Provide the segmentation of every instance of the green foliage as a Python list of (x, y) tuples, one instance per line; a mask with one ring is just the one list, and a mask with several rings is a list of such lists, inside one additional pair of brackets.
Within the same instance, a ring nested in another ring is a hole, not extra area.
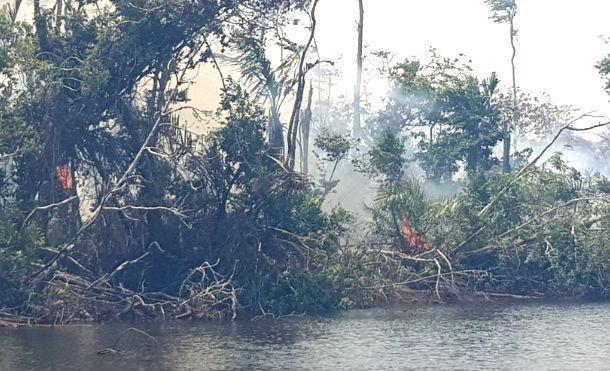
[(370, 210), (375, 235), (385, 240), (391, 240), (397, 246), (404, 247), (405, 241), (403, 235), (403, 217), (407, 217), (412, 224), (418, 226), (421, 232), (428, 227), (431, 203), (425, 195), (420, 182), (414, 178), (406, 176), (404, 170), (406, 161), (404, 157), (404, 141), (387, 129), (381, 134), (374, 147), (369, 153), (369, 174), (378, 178), (379, 184), (374, 200), (374, 204)]
[(26, 24), (13, 21), (7, 9), (0, 9), (0, 156), (4, 155), (10, 158), (23, 154), (35, 148), (37, 144), (37, 134), (24, 118), (27, 108), (19, 104), (23, 94), (22, 87), (18, 82), (19, 71), (28, 70), (34, 63), (31, 55), (34, 51), (34, 42), (31, 27)]
[(82, 91), (84, 96), (90, 97), (94, 98), (103, 93), (104, 88), (110, 79), (110, 73), (101, 60), (97, 58), (95, 54), (89, 54), (81, 67), (80, 74), (82, 81)]
[[(489, 273), (486, 279), (478, 283), (477, 289), (492, 290), (522, 294), (537, 292), (553, 296), (607, 296), (610, 279), (608, 268), (608, 248), (603, 246), (609, 238), (606, 228), (608, 204), (607, 194), (597, 185), (605, 182), (603, 178), (586, 179), (575, 169), (568, 167), (557, 154), (549, 162), (549, 166), (536, 169), (515, 182), (514, 176), (491, 172), (471, 177), (467, 188), (463, 194), (445, 205), (437, 220), (436, 244), (443, 247), (463, 269), (482, 269)], [(488, 213), (480, 215), (479, 211), (494, 199), (494, 205)], [(510, 185), (509, 190), (499, 196), (501, 190)]]
[(499, 23), (512, 22), (516, 14), (517, 6), (515, 0), (485, 0), (492, 13), (491, 18), (494, 22)]
[(422, 140), (419, 145), (421, 152), (418, 157), (422, 166), (431, 178), (437, 180), (448, 180), (457, 171), (459, 162), (464, 161), (469, 172), (488, 170), (498, 161), (492, 157), (492, 150), (501, 138), (498, 119), (499, 111), (492, 101), (498, 82), (495, 74), (481, 83), (476, 78), (470, 77), (456, 80), (452, 85), (442, 88), (438, 91), (440, 114), (444, 119), (439, 121), (440, 130), (428, 140)]
[[(467, 290), (525, 295), (568, 296), (605, 298), (609, 295), (610, 280), (609, 215), (608, 180), (597, 174), (586, 176), (566, 164), (558, 152), (542, 166), (533, 168), (523, 175), (502, 174), (498, 169), (469, 173), (466, 188), (455, 198), (445, 201), (434, 201), (425, 195), (419, 182), (407, 177), (396, 178), (393, 182), (381, 183), (370, 211), (373, 234), (396, 250), (413, 254), (412, 250), (405, 250), (407, 242), (403, 234), (402, 216), (407, 216), (413, 227), (429, 245), (442, 252), (442, 258), (451, 261), (453, 271), (462, 272), (468, 278), (456, 284)], [(419, 277), (436, 268), (433, 258), (425, 263), (416, 259), (403, 261), (400, 268)], [(395, 280), (394, 271), (389, 270), (376, 279)], [(369, 272), (372, 278), (377, 274)]]
[(13, 70), (19, 62), (23, 64), (24, 60), (28, 53), (33, 51), (33, 35), (31, 27), (23, 22), (15, 22), (7, 8), (2, 7), (0, 10), (0, 72), (6, 76), (11, 77), (14, 72)]
[(322, 130), (320, 134), (315, 139), (314, 143), (317, 148), (323, 151), (326, 155), (325, 159), (333, 163), (346, 158), (349, 152), (354, 146), (353, 142), (350, 137), (342, 134), (332, 133), (327, 130)]
[(37, 249), (44, 246), (44, 239), (41, 232), (37, 227), (30, 225), (21, 231), (19, 223), (22, 219), (14, 205), (3, 205), (0, 209), (0, 293), (0, 309), (16, 307), (22, 304), (27, 297), (27, 292), (29, 288), (29, 277), (33, 274), (34, 270), (33, 263), (39, 262), (41, 255)]
[(322, 273), (315, 274), (302, 272), (295, 272), (285, 271), (278, 275), (275, 281), (265, 282), (262, 287), (256, 288), (259, 295), (251, 300), (254, 305), (259, 304), (260, 308), (252, 308), (257, 309), (266, 308), (272, 313), (288, 315), (293, 314), (327, 314), (336, 310), (339, 304), (338, 294), (332, 280), (326, 275)]
[(403, 248), (405, 243), (403, 232), (402, 217), (407, 216), (412, 225), (417, 226), (419, 232), (424, 232), (432, 226), (435, 220), (431, 218), (432, 202), (425, 195), (420, 183), (414, 179), (403, 179), (399, 182), (381, 185), (376, 193), (373, 206), (370, 210), (374, 229), (376, 235), (386, 241), (391, 241), (395, 246)]
[(391, 184), (395, 183), (403, 177), (404, 173), (404, 166), (406, 162), (404, 155), (405, 146), (403, 139), (389, 130), (384, 130), (375, 144), (373, 148), (369, 153), (370, 159), (370, 170), (373, 175), (380, 176)]
[[(288, 314), (292, 312), (318, 312), (336, 305), (332, 290), (327, 290), (329, 283), (324, 274), (325, 257), (335, 253), (350, 216), (340, 209), (327, 213), (322, 211), (323, 199), (315, 194), (313, 186), (300, 176), (283, 169), (271, 155), (271, 147), (263, 140), (266, 118), (242, 88), (229, 82), (220, 114), (226, 118), (221, 128), (207, 136), (205, 145), (199, 151), (185, 154), (184, 161), (193, 177), (187, 182), (183, 179), (168, 180), (172, 185), (172, 194), (183, 200), (184, 208), (197, 211), (188, 217), (189, 228), (185, 228), (176, 220), (164, 219), (158, 227), (164, 231), (163, 247), (171, 250), (172, 258), (167, 257), (149, 262), (149, 268), (143, 277), (151, 288), (167, 288), (167, 282), (206, 261), (219, 261), (217, 268), (220, 272), (230, 273), (242, 289), (239, 295), (240, 303), (249, 311), (256, 314), (261, 309), (277, 314)], [(126, 284), (135, 285), (142, 277), (124, 277)], [(168, 265), (167, 259), (174, 260), (180, 264)]]
[(388, 105), (375, 119), (375, 126), (378, 131), (377, 137), (387, 137), (388, 132), (394, 134), (407, 132), (415, 139), (418, 151), (414, 156), (429, 178), (436, 181), (450, 181), (452, 177), (460, 168), (461, 164), (465, 163), (467, 171), (472, 172), (488, 170), (498, 162), (493, 156), (493, 149), (502, 138), (500, 127), (500, 108), (494, 99), (499, 81), (494, 73), (482, 82), (470, 74), (468, 65), (462, 65), (459, 59), (453, 60), (441, 58), (434, 54), (431, 62), (425, 66), (416, 61), (407, 61), (397, 66), (393, 74), (395, 87)]
[(610, 90), (610, 56), (606, 56), (608, 57), (603, 58), (596, 66), (601, 76), (606, 79), (606, 90)]
[[(61, 257), (55, 269), (86, 276), (112, 272), (125, 261), (142, 257), (138, 264), (112, 276), (114, 284), (140, 291), (141, 287), (175, 295), (185, 275), (204, 261), (219, 262), (217, 269), (244, 287), (239, 300), (246, 309), (257, 312), (261, 306), (276, 313), (291, 311), (317, 311), (337, 305), (324, 272), (326, 256), (335, 253), (349, 216), (344, 210), (322, 211), (323, 200), (304, 177), (285, 170), (277, 161), (265, 140), (266, 116), (246, 92), (229, 80), (217, 121), (223, 125), (202, 141), (180, 125), (180, 119), (167, 112), (188, 101), (187, 80), (182, 78), (212, 56), (207, 39), (219, 41), (223, 47), (280, 19), (282, 13), (307, 7), (309, 1), (210, 1), (113, 0), (110, 7), (101, 8), (90, 2), (65, 2), (62, 15), (43, 10), (37, 17), (35, 31), (3, 14), (0, 18), (0, 73), (25, 85), (0, 85), (0, 154), (10, 162), (7, 173), (2, 172), (2, 203), (19, 206), (13, 216), (1, 215), (0, 263), (2, 291), (11, 289), (2, 304), (18, 305), (27, 286), (26, 278), (41, 261), (35, 249), (44, 245), (62, 246), (82, 223), (80, 201), (34, 212), (20, 234), (17, 229), (32, 208), (62, 202), (68, 197), (84, 195), (61, 189), (55, 169), (70, 163), (71, 174), (95, 207), (125, 171), (147, 137), (150, 145), (131, 171), (129, 179), (106, 201), (108, 205), (130, 205), (123, 209), (110, 207), (92, 226), (79, 234), (70, 256), (76, 266)], [(286, 97), (292, 84), (288, 64), (274, 71), (263, 63), (260, 73), (279, 114), (280, 100)], [(262, 49), (251, 43), (243, 46), (250, 55), (265, 58)], [(287, 288), (297, 289), (299, 294), (287, 295)], [(34, 226), (40, 224), (40, 235), (36, 236)]]
[[(303, 175), (287, 170), (278, 159), (276, 149), (283, 146), (280, 108), (294, 87), (294, 69), (301, 48), (283, 37), (269, 34), (295, 10), (306, 8), (310, 1), (112, 0), (103, 8), (90, 1), (64, 2), (61, 14), (42, 9), (32, 26), (17, 22), (14, 10), (0, 12), (0, 293), (0, 307), (22, 307), (31, 296), (37, 305), (46, 301), (45, 279), (32, 281), (33, 274), (60, 272), (94, 283), (101, 277), (109, 287), (162, 297), (181, 297), (185, 277), (206, 262), (212, 263), (219, 276), (235, 285), (240, 308), (255, 314), (323, 313), (340, 308), (369, 305), (379, 299), (370, 287), (392, 285), (406, 273), (425, 277), (440, 268), (439, 257), (449, 260), (467, 279), (457, 282), (471, 289), (517, 293), (542, 292), (553, 295), (609, 295), (608, 180), (600, 176), (586, 176), (567, 166), (558, 154), (520, 178), (496, 172), (492, 149), (498, 144), (507, 104), (497, 93), (497, 76), (480, 81), (464, 61), (436, 56), (427, 63), (406, 60), (390, 72), (394, 85), (386, 107), (371, 120), (367, 170), (380, 187), (371, 208), (374, 235), (403, 255), (416, 252), (404, 249), (404, 217), (440, 255), (411, 265), (380, 259), (346, 245), (344, 238), (353, 217), (343, 209), (324, 210), (325, 197), (337, 183), (334, 171), (362, 145), (340, 132), (321, 130), (314, 143), (332, 172), (322, 171), (322, 189)], [(237, 63), (243, 73), (245, 89), (228, 79), (215, 121), (220, 126), (203, 137), (190, 131), (179, 113), (188, 108), (190, 76), (213, 56), (210, 44), (231, 47), (241, 51)], [(421, 182), (406, 175), (412, 158), (418, 162), (430, 180), (447, 181), (465, 164), (468, 187), (454, 200), (435, 203), (426, 196)], [(320, 126), (348, 129), (352, 119), (350, 109), (331, 107)], [(512, 21), (516, 8), (513, 1), (488, 1), (497, 22)], [(264, 49), (271, 37), (289, 54), (279, 66), (273, 66)], [(58, 179), (57, 169), (67, 169), (79, 188), (63, 189)], [(603, 60), (599, 72), (608, 74), (610, 62)], [(83, 226), (82, 212), (94, 220)], [(480, 212), (493, 202), (487, 213)]]
[(331, 192), (337, 185), (339, 181), (335, 176), (339, 167), (342, 162), (350, 157), (350, 152), (357, 147), (357, 142), (350, 135), (331, 131), (327, 128), (322, 128), (315, 138), (314, 145), (319, 150), (314, 152), (318, 160), (319, 180), (320, 192), (324, 197)]

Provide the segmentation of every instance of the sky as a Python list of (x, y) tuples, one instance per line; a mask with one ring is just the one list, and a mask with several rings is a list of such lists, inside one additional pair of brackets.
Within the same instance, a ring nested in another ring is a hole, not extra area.
[[(571, 104), (585, 111), (596, 111), (601, 114), (610, 115), (609, 97), (603, 89), (602, 81), (594, 66), (605, 54), (610, 53), (610, 45), (606, 45), (601, 37), (610, 35), (610, 0), (517, 0), (518, 8), (517, 24), (518, 32), (517, 82), (521, 90), (538, 94), (546, 91), (556, 104)], [(393, 52), (397, 62), (406, 57), (423, 58), (431, 46), (437, 48), (440, 54), (451, 57), (463, 53), (472, 60), (475, 73), (483, 78), (496, 71), (506, 87), (511, 81), (509, 32), (506, 24), (494, 24), (489, 18), (489, 12), (483, 0), (363, 0), (365, 8), (365, 46), (368, 52), (383, 50)], [(319, 20), (316, 39), (322, 59), (337, 59), (336, 67), (343, 72), (344, 82), (337, 89), (347, 96), (351, 96), (355, 74), (356, 36), (356, 24), (359, 0), (320, 0), (317, 16)], [(204, 79), (216, 89), (202, 89), (193, 97), (204, 107), (209, 102), (217, 102), (217, 89), (221, 85), (213, 80), (218, 76), (214, 73)], [(379, 95), (384, 85), (371, 83), (369, 88)], [(26, 0), (27, 8), (31, 7), (31, 1)], [(0, 0), (1, 5), (7, 0)]]
[[(610, 36), (610, 0), (522, 0), (518, 2), (518, 14), (516, 24), (518, 31), (517, 82), (522, 90), (534, 93), (547, 92), (556, 104), (572, 104), (586, 111), (596, 111), (610, 116), (610, 104), (599, 75), (594, 66), (605, 54), (610, 53), (610, 45), (605, 44), (600, 36)], [(441, 55), (454, 56), (462, 52), (473, 61), (473, 66), (477, 75), (486, 76), (495, 71), (507, 86), (510, 82), (510, 49), (508, 24), (494, 24), (489, 18), (489, 12), (483, 0), (364, 0), (365, 14), (365, 45), (368, 51), (384, 50), (394, 52), (399, 60), (405, 57), (422, 58), (430, 47), (436, 47)], [(355, 76), (357, 0), (320, 0), (318, 15), (319, 22), (317, 36), (318, 45), (323, 58), (342, 57), (337, 66), (346, 76)], [(343, 87), (347, 92), (353, 85), (353, 79), (347, 79)]]

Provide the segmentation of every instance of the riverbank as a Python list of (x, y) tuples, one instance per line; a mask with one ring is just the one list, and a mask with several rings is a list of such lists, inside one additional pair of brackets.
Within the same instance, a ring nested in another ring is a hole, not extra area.
[[(382, 302), (375, 303), (367, 308), (353, 307), (349, 309), (345, 307), (338, 307), (321, 316), (330, 318), (354, 311), (371, 310), (369, 311), (402, 309), (414, 311), (434, 307), (456, 308), (474, 306), (533, 305), (582, 304), (591, 303), (610, 304), (607, 299), (600, 299), (577, 297), (546, 297), (539, 295), (521, 295), (475, 291), (469, 292), (463, 292), (458, 295), (454, 292), (439, 299), (434, 291), (414, 290), (409, 290), (407, 295), (388, 297)], [(152, 311), (138, 313), (140, 305), (146, 305), (145, 303), (131, 305), (129, 309), (132, 313), (126, 316), (128, 311), (124, 310), (121, 315), (116, 315), (112, 317), (98, 318), (89, 315), (85, 318), (73, 318), (69, 319), (60, 317), (53, 321), (6, 312), (0, 311), (0, 328), (45, 328), (120, 323), (128, 320), (131, 324), (147, 326), (152, 323), (175, 323), (176, 321), (195, 324), (200, 323), (225, 323), (245, 321), (278, 321), (290, 318), (320, 318), (320, 315), (295, 314), (281, 315), (271, 313), (239, 312), (236, 307), (230, 317), (219, 312), (214, 316), (204, 316), (168, 315), (160, 318), (154, 311), (154, 305), (150, 303)], [(91, 299), (98, 302), (104, 301), (99, 299)], [(78, 311), (86, 311), (84, 307)], [(67, 316), (67, 311), (62, 313)]]

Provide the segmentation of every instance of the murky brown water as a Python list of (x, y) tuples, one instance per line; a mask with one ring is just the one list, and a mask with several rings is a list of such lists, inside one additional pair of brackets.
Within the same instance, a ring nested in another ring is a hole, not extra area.
[(429, 306), (418, 308), (354, 311), (331, 318), (293, 318), (274, 322), (196, 323), (137, 324), (158, 339), (158, 345), (138, 334), (131, 334), (123, 338), (118, 348), (134, 353), (130, 356), (98, 356), (96, 350), (110, 346), (122, 330), (131, 326), (127, 323), (81, 327), (21, 329), (0, 329), (0, 370), (181, 370), (268, 369), (288, 370), (301, 369), (337, 369), (360, 370), (391, 369), (512, 369), (519, 370), (542, 369), (579, 369), (610, 370), (610, 303), (562, 303), (548, 304), (530, 303), (526, 304), (486, 304), (459, 306)]

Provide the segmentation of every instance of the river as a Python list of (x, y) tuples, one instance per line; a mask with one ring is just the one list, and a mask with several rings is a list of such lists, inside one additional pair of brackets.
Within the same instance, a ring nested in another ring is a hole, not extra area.
[(121, 332), (133, 325), (128, 323), (51, 328), (0, 329), (0, 370), (209, 370), (258, 369), (296, 370), (301, 369), (324, 370), (336, 369), (361, 370), (449, 369), (453, 370), (492, 369), (520, 370), (543, 369), (563, 370), (567, 369), (610, 370), (610, 304), (606, 303), (507, 303), (434, 306), (349, 311), (332, 317), (289, 318), (273, 321), (238, 321), (231, 323), (200, 323), (182, 322), (138, 324), (138, 328), (154, 336), (157, 343), (132, 330), (123, 336), (116, 348), (130, 353), (118, 355), (96, 355), (97, 350), (111, 347)]

